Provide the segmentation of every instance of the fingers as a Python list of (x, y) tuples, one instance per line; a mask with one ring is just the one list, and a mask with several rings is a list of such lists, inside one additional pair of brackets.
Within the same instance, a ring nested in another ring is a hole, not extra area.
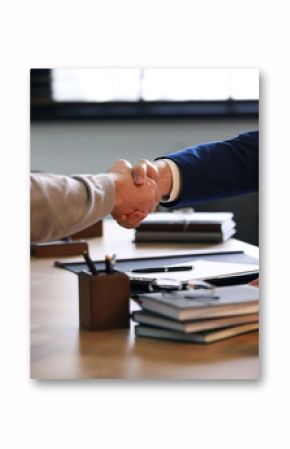
[(122, 172), (120, 173), (126, 172), (132, 169), (132, 166), (130, 162), (124, 159), (120, 159), (116, 161), (115, 161), (112, 166), (108, 169), (108, 172)]
[(147, 215), (147, 213), (140, 211), (136, 211), (131, 214), (125, 215), (120, 215), (114, 214), (113, 217), (117, 222), (119, 225), (128, 229), (135, 228), (139, 226), (141, 222)]
[(150, 162), (148, 160), (142, 159), (133, 167), (132, 172), (133, 179), (135, 184), (138, 185), (142, 185), (145, 181), (147, 176), (155, 181), (157, 181), (158, 177), (158, 171), (156, 167)]
[[(144, 186), (147, 190), (147, 202), (146, 200), (147, 208), (148, 212), (152, 212), (155, 210), (161, 199), (161, 194), (156, 183), (156, 182), (149, 178), (148, 177)], [(139, 208), (142, 209), (143, 211), (143, 208)]]
[[(129, 229), (138, 227), (142, 221), (149, 213), (154, 211), (160, 199), (160, 194), (156, 184), (152, 179), (147, 178), (143, 186), (135, 186), (129, 190), (123, 204), (113, 210), (112, 216), (117, 221), (119, 225)], [(129, 205), (129, 200), (131, 200), (133, 204)]]
[(157, 185), (156, 184), (155, 193), (155, 205), (154, 210), (155, 210), (157, 206), (160, 202), (162, 197), (161, 193)]
[[(109, 170), (108, 174), (112, 176), (115, 183), (115, 202), (112, 214), (113, 218), (122, 226), (126, 228), (134, 228), (140, 225), (140, 223), (149, 213), (154, 211), (161, 197), (156, 181), (158, 177), (158, 172), (156, 167), (150, 162), (146, 160), (140, 160), (133, 169), (130, 163), (125, 160), (117, 160)], [(136, 178), (139, 184), (136, 186)]]

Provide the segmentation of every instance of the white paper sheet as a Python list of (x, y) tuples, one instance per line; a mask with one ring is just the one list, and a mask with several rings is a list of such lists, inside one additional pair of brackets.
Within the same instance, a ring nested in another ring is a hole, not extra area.
[(140, 273), (128, 272), (126, 273), (130, 279), (146, 280), (147, 279), (173, 279), (181, 281), (198, 280), (207, 279), (238, 274), (244, 274), (254, 272), (259, 269), (258, 265), (252, 264), (230, 263), (206, 261), (207, 260), (199, 259), (191, 262), (169, 265), (167, 266), (193, 266), (193, 269), (189, 271), (167, 272), (149, 273)]

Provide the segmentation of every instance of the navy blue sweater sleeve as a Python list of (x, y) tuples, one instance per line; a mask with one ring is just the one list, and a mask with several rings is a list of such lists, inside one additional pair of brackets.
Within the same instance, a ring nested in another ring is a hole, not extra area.
[(239, 195), (258, 190), (258, 183), (259, 135), (256, 131), (241, 134), (234, 138), (228, 140), (212, 142), (203, 144), (166, 155), (161, 158), (169, 158), (178, 165), (180, 172), (181, 188), (179, 197), (176, 201), (163, 204), (167, 207), (179, 207), (190, 206), (201, 202), (233, 196)]

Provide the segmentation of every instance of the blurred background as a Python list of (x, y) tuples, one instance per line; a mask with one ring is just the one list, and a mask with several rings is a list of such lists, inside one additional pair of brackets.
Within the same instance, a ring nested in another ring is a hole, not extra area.
[[(232, 137), (242, 132), (258, 129), (259, 107), (259, 73), (256, 69), (126, 68), (102, 68), (72, 69), (68, 68), (42, 69), (31, 69), (30, 83), (31, 101), (31, 170), (65, 174), (88, 173), (100, 173), (106, 171), (115, 160), (121, 158), (127, 159), (133, 164), (141, 158), (154, 159), (158, 156), (190, 146), (204, 142)], [(254, 193), (229, 199), (194, 205), (196, 211), (234, 211), (237, 226), (236, 238), (258, 245), (258, 194)]]

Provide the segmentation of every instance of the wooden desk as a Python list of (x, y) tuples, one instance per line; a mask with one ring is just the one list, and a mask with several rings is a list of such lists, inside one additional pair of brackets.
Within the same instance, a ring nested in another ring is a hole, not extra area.
[[(258, 333), (247, 334), (206, 346), (180, 343), (134, 337), (133, 324), (131, 329), (101, 332), (80, 331), (78, 325), (78, 280), (75, 274), (53, 267), (53, 259), (31, 259), (31, 377), (39, 379), (86, 379), (90, 378), (127, 379), (255, 379), (259, 376)], [(102, 259), (106, 253), (117, 253), (118, 258), (139, 257), (147, 257), (158, 254), (191, 253), (195, 250), (222, 249), (234, 250), (241, 249), (253, 256), (258, 257), (258, 248), (233, 239), (221, 244), (212, 245), (198, 244), (161, 244), (132, 244), (133, 231), (121, 228), (114, 222), (109, 220), (104, 222), (104, 237), (89, 240), (90, 253), (94, 259)]]

